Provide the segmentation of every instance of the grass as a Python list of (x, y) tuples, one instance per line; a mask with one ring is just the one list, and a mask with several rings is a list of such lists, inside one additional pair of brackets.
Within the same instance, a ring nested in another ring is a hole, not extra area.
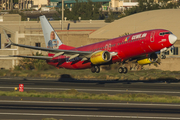
[(180, 79), (180, 71), (165, 71), (154, 69), (148, 70), (134, 71), (130, 71), (126, 74), (119, 74), (116, 69), (107, 70), (103, 70), (99, 73), (90, 73), (92, 72), (88, 69), (82, 70), (75, 70), (63, 69), (63, 68), (61, 69), (42, 70), (37, 71), (39, 70), (0, 70), (0, 77), (7, 77), (5, 76), (12, 77), (27, 77), (46, 78), (52, 78), (57, 79), (61, 77), (63, 75), (68, 75), (74, 79), (99, 79), (112, 80), (116, 79), (117, 80), (159, 80), (168, 79), (175, 80)]
[(180, 103), (180, 98), (179, 96), (161, 95), (150, 95), (142, 93), (135, 94), (127, 93), (122, 94), (110, 95), (106, 93), (96, 94), (87, 93), (83, 92), (78, 92), (77, 90), (73, 89), (70, 90), (58, 92), (39, 92), (32, 90), (34, 91), (17, 92), (19, 91), (0, 91), (0, 96), (6, 96), (23, 97), (33, 97), (50, 98), (63, 98), (78, 99), (82, 99), (99, 100), (113, 100), (117, 101), (132, 102), (142, 102), (159, 103)]

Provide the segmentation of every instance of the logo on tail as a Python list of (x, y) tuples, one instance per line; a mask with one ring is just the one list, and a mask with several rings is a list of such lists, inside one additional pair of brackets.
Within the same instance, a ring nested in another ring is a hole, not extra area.
[(39, 17), (41, 18), (40, 19), (43, 32), (46, 45), (47, 48), (58, 49), (60, 45), (62, 45), (63, 44), (59, 37), (58, 37), (56, 33), (49, 22), (48, 21), (44, 15)]

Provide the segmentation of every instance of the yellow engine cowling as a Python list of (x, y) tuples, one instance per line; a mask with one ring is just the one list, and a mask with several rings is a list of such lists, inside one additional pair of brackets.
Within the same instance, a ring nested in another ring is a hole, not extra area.
[(153, 54), (149, 54), (148, 57), (143, 57), (137, 60), (137, 63), (141, 65), (144, 65), (153, 63), (157, 62), (158, 58), (158, 57), (156, 53), (151, 53)]
[(150, 58), (144, 58), (146, 59), (142, 59), (137, 61), (139, 63), (137, 64), (143, 65), (153, 63), (148, 59)]
[(90, 58), (91, 63), (95, 65), (106, 63), (110, 61), (112, 57), (110, 53), (107, 51), (101, 51), (94, 53)]

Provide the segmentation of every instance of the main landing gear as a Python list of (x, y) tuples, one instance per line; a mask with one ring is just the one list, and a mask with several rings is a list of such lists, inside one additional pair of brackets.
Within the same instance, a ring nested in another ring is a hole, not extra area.
[(101, 72), (100, 71), (100, 67), (98, 66), (92, 66), (91, 68), (91, 72), (94, 73), (96, 72), (97, 73)]
[(119, 73), (125, 73), (125, 75), (128, 71), (127, 67), (119, 67), (118, 70)]
[[(91, 68), (91, 72), (94, 73), (99, 73), (100, 71), (100, 66), (92, 66)], [(118, 70), (119, 73), (124, 73), (125, 75), (128, 71), (127, 67), (119, 67)]]

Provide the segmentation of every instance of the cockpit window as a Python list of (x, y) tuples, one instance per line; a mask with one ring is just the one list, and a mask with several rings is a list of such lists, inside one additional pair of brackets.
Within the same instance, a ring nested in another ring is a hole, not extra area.
[(172, 34), (172, 32), (162, 32), (158, 35), (162, 35), (162, 36), (166, 34)]

